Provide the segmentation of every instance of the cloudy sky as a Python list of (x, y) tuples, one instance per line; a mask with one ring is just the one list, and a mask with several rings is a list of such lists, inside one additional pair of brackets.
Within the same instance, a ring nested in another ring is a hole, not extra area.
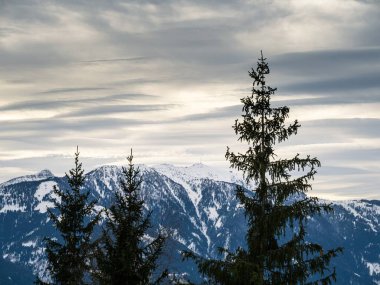
[(79, 145), (85, 169), (89, 171), (100, 165), (124, 163), (130, 148), (134, 149), (136, 163), (189, 165), (200, 162), (213, 166), (229, 167), (224, 158), (227, 145), (236, 150), (241, 148), (231, 126), (241, 113), (240, 98), (249, 94), (252, 82), (247, 72), (256, 62), (262, 49), (271, 66), (270, 86), (279, 88), (272, 104), (290, 106), (291, 119), (298, 118), (302, 126), (297, 136), (278, 146), (279, 156), (283, 158), (299, 153), (319, 157), (323, 166), (316, 177), (312, 194), (331, 199), (372, 198), (380, 199), (380, 51), (380, 2), (376, 0), (326, 0), (176, 1), (80, 1), (0, 0), (0, 181), (48, 168), (57, 175), (63, 175), (72, 165), (75, 146)]

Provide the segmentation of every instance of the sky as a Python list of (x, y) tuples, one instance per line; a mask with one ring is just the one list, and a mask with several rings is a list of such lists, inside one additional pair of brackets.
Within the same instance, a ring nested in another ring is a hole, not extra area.
[(278, 89), (272, 99), (275, 106), (289, 106), (291, 120), (298, 119), (301, 125), (298, 134), (275, 148), (279, 158), (288, 158), (298, 154), (318, 157), (322, 164), (313, 183), (312, 195), (329, 199), (380, 199), (380, 36), (380, 0), (273, 0), (229, 1), (221, 0), (185, 1), (164, 1), (0, 0), (0, 183), (17, 176), (35, 173), (47, 168), (57, 175), (62, 175), (73, 166), (73, 155), (78, 144), (84, 169), (88, 171), (105, 164), (126, 164), (125, 158), (133, 147), (135, 162), (150, 165), (165, 163), (183, 166), (201, 162), (214, 167), (229, 167), (224, 157), (227, 145), (233, 150), (244, 150), (247, 146), (238, 142), (232, 126), (241, 113), (241, 98), (249, 95), (252, 84), (248, 71), (255, 66), (262, 49), (272, 71), (266, 83)]

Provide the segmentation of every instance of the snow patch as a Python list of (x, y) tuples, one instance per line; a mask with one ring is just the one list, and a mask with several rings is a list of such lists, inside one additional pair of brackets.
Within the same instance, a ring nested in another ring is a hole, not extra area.
[(43, 201), (41, 202), (33, 209), (40, 212), (41, 213), (46, 213), (48, 209), (48, 208), (52, 208), (55, 207), (54, 203), (50, 201)]
[(37, 189), (34, 195), (34, 197), (40, 202), (35, 206), (34, 210), (38, 211), (41, 213), (46, 213), (48, 209), (48, 208), (52, 208), (55, 207), (53, 201), (45, 200), (43, 199), (47, 196), (51, 198), (56, 198), (54, 199), (60, 200), (60, 197), (58, 196), (53, 192), (54, 186), (58, 187), (58, 184), (54, 181), (41, 182)]
[(41, 182), (37, 189), (34, 195), (34, 196), (38, 201), (42, 201), (45, 196), (53, 191), (54, 186), (57, 186), (57, 183), (54, 181)]
[(220, 218), (219, 218), (215, 224), (215, 227), (218, 229), (223, 226), (223, 225)]
[(26, 237), (31, 235), (38, 229), (35, 229), (29, 232), (25, 235)]
[(208, 216), (210, 220), (215, 221), (216, 221), (219, 216), (219, 215), (216, 208), (215, 207), (212, 207), (208, 208)]
[(25, 205), (21, 206), (18, 204), (6, 204), (8, 205), (4, 205), (4, 207), (0, 209), (0, 213), (15, 212), (24, 212), (26, 211), (26, 207)]
[(34, 240), (32, 240), (25, 242), (23, 242), (22, 245), (24, 247), (34, 247), (32, 248), (36, 247), (37, 243), (37, 239), (33, 241)]
[(14, 252), (15, 253), (9, 253), (3, 254), (3, 259), (6, 259), (13, 263), (19, 262), (20, 260), (20, 254), (18, 254)]
[(369, 271), (370, 276), (375, 275), (373, 274), (377, 275), (380, 274), (380, 263), (372, 263), (366, 262), (366, 265)]

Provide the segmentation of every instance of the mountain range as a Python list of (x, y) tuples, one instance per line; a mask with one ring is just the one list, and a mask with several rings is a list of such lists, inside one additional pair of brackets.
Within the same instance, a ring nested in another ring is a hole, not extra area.
[[(151, 220), (153, 226), (148, 234), (153, 236), (157, 231), (165, 229), (169, 236), (163, 255), (160, 261), (160, 266), (169, 268), (172, 273), (190, 279), (196, 283), (201, 281), (195, 265), (191, 261), (182, 262), (180, 252), (188, 248), (201, 256), (214, 258), (218, 257), (217, 247), (225, 247), (233, 250), (245, 244), (246, 223), (243, 210), (235, 198), (235, 191), (237, 183), (246, 186), (240, 174), (231, 170), (221, 170), (201, 164), (197, 164), (187, 167), (178, 167), (165, 164), (152, 167), (140, 165), (142, 179), (141, 192), (147, 211), (152, 211)], [(2, 257), (0, 261), (0, 284), (32, 284), (36, 275), (46, 279), (45, 270), (47, 264), (44, 252), (44, 237), (58, 236), (47, 215), (47, 208), (53, 206), (51, 199), (53, 186), (68, 188), (66, 178), (54, 176), (48, 169), (35, 174), (16, 178), (0, 184), (0, 242)], [(307, 239), (322, 244), (326, 249), (340, 246), (344, 247), (344, 253), (334, 260), (332, 265), (337, 269), (337, 284), (380, 284), (380, 200), (354, 200), (350, 201), (331, 201), (335, 212), (318, 216), (308, 217)], [(121, 176), (121, 168), (116, 166), (103, 166), (86, 174), (84, 188), (91, 190), (91, 199), (98, 199), (97, 211), (108, 207), (112, 202), (113, 194), (118, 188), (118, 182)]]

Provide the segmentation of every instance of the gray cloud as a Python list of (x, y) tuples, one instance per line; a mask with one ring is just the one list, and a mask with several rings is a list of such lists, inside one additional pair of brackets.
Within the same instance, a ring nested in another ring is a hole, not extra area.
[[(294, 137), (284, 146), (310, 147), (315, 143), (319, 155), (326, 160), (328, 172), (338, 176), (341, 184), (357, 174), (367, 188), (372, 190), (376, 182), (367, 167), (342, 167), (338, 162), (376, 163), (377, 150), (372, 149), (379, 137), (379, 120), (372, 111), (371, 116), (367, 115), (369, 106), (379, 103), (380, 38), (376, 36), (380, 27), (380, 13), (378, 1), (335, 0), (328, 6), (321, 6), (318, 1), (301, 5), (299, 1), (274, 0), (264, 4), (259, 1), (124, 1), (78, 0), (58, 1), (17, 0), (1, 2), (0, 15), (2, 22), (0, 32), (0, 149), (11, 154), (30, 150), (37, 159), (26, 156), (16, 161), (0, 161), (0, 166), (34, 169), (58, 166), (60, 157), (46, 158), (39, 151), (53, 149), (55, 153), (62, 153), (77, 141), (99, 154), (110, 143), (121, 154), (125, 143), (137, 145), (146, 152), (145, 162), (156, 161), (154, 155), (167, 162), (203, 159), (224, 162), (225, 145), (235, 140), (231, 126), (241, 113), (240, 98), (250, 93), (251, 80), (246, 73), (256, 61), (261, 49), (271, 65), (271, 75), (267, 83), (278, 88), (277, 95), (286, 95), (273, 105), (294, 106), (302, 124), (299, 135)], [(325, 109), (338, 111), (343, 107), (359, 105), (360, 120), (354, 117), (325, 114), (326, 120), (305, 120), (311, 109), (321, 113)], [(368, 144), (350, 146), (350, 150), (344, 149), (344, 142), (363, 139)], [(92, 166), (113, 160), (109, 158), (91, 161)], [(324, 144), (331, 145), (332, 150), (317, 147)], [(16, 119), (16, 112), (30, 119)], [(355, 193), (355, 189), (349, 188), (349, 193)]]
[(94, 116), (100, 116), (110, 114), (125, 113), (146, 112), (157, 111), (168, 110), (176, 105), (162, 104), (160, 105), (108, 105), (93, 107), (86, 107), (76, 111), (65, 113), (55, 117), (73, 117)]
[[(172, 145), (177, 147), (180, 146), (186, 146), (191, 142), (191, 147), (198, 146), (204, 146), (204, 142), (206, 141), (211, 144), (217, 144), (220, 140), (228, 141), (228, 138), (231, 137), (232, 131), (228, 133), (222, 132), (211, 132), (193, 131), (184, 129), (186, 130), (178, 131), (171, 133), (146, 134), (144, 137), (147, 141), (149, 139), (152, 143), (160, 145), (168, 145), (166, 146)], [(223, 144), (223, 148), (225, 147)]]
[[(2, 8), (0, 14), (7, 18), (16, 19), (26, 24), (37, 23), (41, 23), (49, 25), (54, 25), (59, 24), (57, 17), (53, 14), (49, 13), (46, 8), (48, 3), (39, 3), (39, 1), (32, 0), (30, 1), (21, 1), (17, 0), (12, 2), (2, 1)], [(35, 5), (39, 6), (39, 9), (32, 9), (37, 6)]]
[(242, 106), (240, 105), (234, 105), (232, 106), (224, 107), (215, 109), (206, 113), (201, 113), (184, 116), (174, 120), (171, 122), (182, 121), (186, 121), (190, 122), (193, 121), (201, 121), (213, 119), (224, 118), (237, 117), (242, 111)]
[(63, 131), (72, 132), (70, 131), (81, 132), (100, 130), (116, 129), (121, 127), (134, 126), (144, 124), (153, 124), (154, 121), (130, 119), (111, 118), (101, 117), (97, 117), (95, 118), (90, 118), (78, 120), (76, 119), (62, 119), (58, 118), (40, 119), (31, 120), (11, 121), (0, 125), (0, 133), (6, 136), (13, 133), (18, 135), (14, 138), (19, 140), (19, 136), (24, 137), (32, 137), (47, 136), (50, 134), (58, 134)]
[[(111, 103), (115, 102), (118, 103), (122, 102), (126, 100), (148, 99), (156, 98), (156, 96), (145, 94), (114, 94), (106, 96), (75, 99), (62, 99), (48, 98), (44, 97), (38, 100), (37, 99), (33, 100), (19, 102), (0, 106), (0, 111), (19, 110), (46, 110), (71, 106), (81, 106), (91, 104), (98, 104)], [(72, 88), (70, 89), (57, 89), (49, 91), (42, 92), (42, 94), (61, 93), (57, 90), (63, 90), (63, 93), (70, 92), (90, 91), (97, 90), (103, 90), (107, 88)], [(126, 105), (124, 107), (126, 111), (132, 108)], [(120, 108), (124, 108), (121, 105)]]
[(362, 48), (355, 50), (336, 50), (305, 52), (279, 55), (275, 57), (271, 65), (275, 74), (286, 74), (288, 79), (280, 80), (279, 93), (290, 95), (305, 94), (315, 94), (320, 95), (320, 98), (307, 98), (302, 100), (290, 101), (289, 104), (313, 104), (335, 104), (358, 103), (376, 103), (380, 101), (379, 89), (380, 85), (378, 78), (380, 71), (380, 48), (373, 48), (363, 49)]
[(44, 94), (48, 94), (65, 93), (79, 93), (85, 91), (91, 91), (106, 90), (110, 88), (98, 87), (80, 87), (78, 88), (63, 88), (53, 89), (41, 92), (39, 93)]
[(341, 135), (344, 134), (345, 137), (352, 138), (362, 137), (371, 138), (380, 138), (380, 119), (338, 119), (320, 120), (316, 120), (308, 122), (303, 124), (305, 129), (309, 128), (311, 129), (320, 128), (331, 129), (330, 133), (336, 132)]
[[(311, 89), (304, 89), (309, 91), (308, 93), (318, 94), (318, 98), (306, 98), (298, 99), (278, 100), (274, 102), (273, 106), (299, 106), (322, 105), (343, 105), (347, 104), (370, 103), (379, 103), (380, 99), (377, 93), (377, 89), (372, 92), (365, 91), (364, 90), (365, 94), (360, 94), (360, 96), (356, 93), (348, 93), (351, 91), (345, 90), (341, 90), (342, 92), (346, 91), (345, 94), (337, 93), (332, 94), (331, 90), (329, 91), (324, 91), (323, 93), (319, 93), (316, 91), (312, 92)], [(295, 95), (294, 90), (285, 94), (291, 94)], [(299, 87), (297, 85), (296, 89)]]
[[(367, 92), (368, 89), (378, 89), (380, 85), (378, 74), (371, 73), (369, 74), (357, 75), (350, 77), (333, 79), (329, 80), (323, 80), (311, 82), (301, 83), (297, 83), (283, 87), (283, 90), (289, 92), (320, 94), (331, 92), (338, 92), (342, 93), (346, 92), (351, 93), (354, 91), (358, 91)], [(372, 98), (377, 100), (375, 101), (379, 101), (379, 95), (377, 94), (370, 97), (376, 96), (378, 98)]]
[(137, 61), (146, 60), (149, 58), (147, 57), (136, 57), (132, 58), (119, 58), (101, 59), (87, 60), (79, 61), (82, 63), (99, 63), (122, 62)]
[(343, 176), (359, 174), (365, 174), (369, 172), (367, 171), (359, 168), (351, 167), (338, 167), (326, 166), (328, 167), (323, 166), (322, 167), (318, 169), (318, 175), (330, 176), (343, 175)]
[[(293, 75), (306, 76), (319, 76), (336, 77), (334, 76), (348, 71), (353, 73), (360, 68), (365, 67), (368, 69), (374, 68), (378, 69), (380, 64), (379, 60), (380, 54), (380, 48), (375, 47), (373, 48), (345, 49), (302, 52), (280, 54), (269, 60), (275, 73), (286, 72)], [(330, 71), (327, 74), (326, 71)]]
[(20, 49), (5, 50), (0, 47), (0, 70), (3, 70), (4, 72), (12, 70), (16, 73), (18, 69), (32, 70), (50, 68), (62, 65), (66, 65), (71, 59), (71, 57), (67, 55), (63, 55), (58, 48), (46, 43), (32, 43), (25, 47), (20, 47)]

